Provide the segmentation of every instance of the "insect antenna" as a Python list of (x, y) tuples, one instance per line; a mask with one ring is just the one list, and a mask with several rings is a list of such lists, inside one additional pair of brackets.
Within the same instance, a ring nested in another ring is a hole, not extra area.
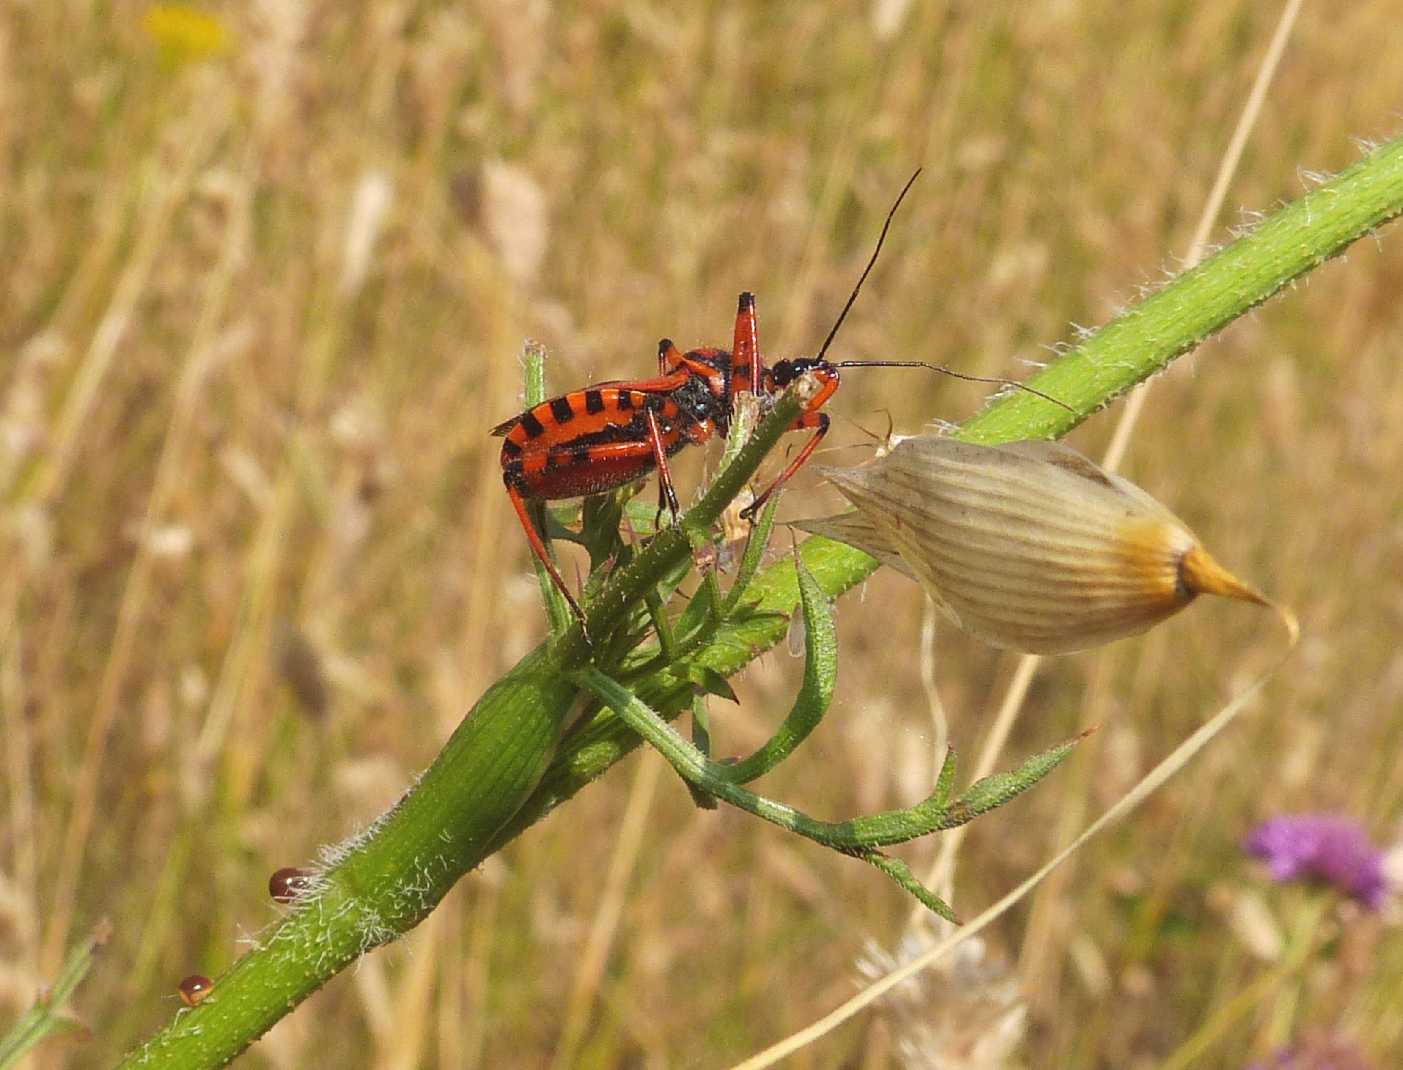
[(900, 192), (888, 213), (873, 252), (837, 319), (818, 352), (816, 359), (822, 360), (858, 296), (860, 290), (876, 263), (892, 223), (894, 216), (907, 193), (922, 172), (922, 168), (917, 168)]
[[(1076, 415), (1076, 410), (1064, 402), (1044, 392), (1018, 381), (1001, 377), (988, 377), (959, 372), (944, 365), (915, 361), (854, 360), (830, 363), (836, 368), (863, 367), (899, 367), (924, 368), (966, 381), (1009, 387), (1026, 392), (1058, 406)], [(901, 203), (923, 169), (918, 167), (899, 193), (887, 215), (872, 254), (832, 328), (822, 345), (815, 359), (821, 362), (859, 294), (861, 288), (876, 264), (894, 217)]]
[(945, 365), (919, 361), (853, 360), (838, 362), (829, 362), (831, 366), (837, 368), (872, 367), (923, 368), (965, 381), (1010, 387), (1033, 395), (1058, 406), (1075, 415), (1076, 411), (1072, 406), (1046, 393), (1019, 381), (1001, 377), (981, 376), (957, 371)]

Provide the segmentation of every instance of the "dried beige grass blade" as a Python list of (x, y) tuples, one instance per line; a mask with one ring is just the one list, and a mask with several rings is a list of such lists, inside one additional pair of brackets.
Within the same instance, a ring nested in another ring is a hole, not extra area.
[(1144, 631), (1206, 592), (1271, 606), (1265, 597), (1216, 563), (1187, 526), (1147, 493), (1061, 443), (1034, 441), (987, 447), (929, 435), (903, 439), (884, 457), (857, 468), (825, 471), (827, 478), (858, 508), (860, 517), (842, 516), (800, 526), (847, 541), (890, 563), (895, 555), (915, 575), (953, 624), (997, 647), (1048, 654), (1077, 651)]

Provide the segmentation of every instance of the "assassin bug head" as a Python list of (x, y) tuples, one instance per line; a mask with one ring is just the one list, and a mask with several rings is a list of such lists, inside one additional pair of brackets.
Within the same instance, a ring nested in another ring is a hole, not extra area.
[[(838, 317), (816, 356), (781, 360), (768, 370), (760, 363), (754, 337), (754, 295), (747, 292), (740, 294), (737, 325), (736, 351), (733, 357), (733, 383), (736, 390), (758, 389), (762, 392), (784, 389), (807, 372), (821, 373), (827, 387), (811, 410), (826, 402), (836, 388), (838, 378), (837, 367), (850, 366), (826, 361), (826, 354), (877, 261), (897, 210), (923, 169), (918, 168), (907, 181), (889, 210), (873, 252)], [(749, 348), (755, 356), (747, 358), (744, 351)], [(748, 322), (748, 333), (742, 330), (742, 322)], [(753, 376), (753, 386), (746, 376)]]
[(780, 390), (787, 387), (806, 373), (813, 371), (822, 372), (830, 371), (834, 368), (848, 366), (844, 364), (835, 364), (819, 356), (814, 357), (801, 357), (778, 361), (768, 371), (767, 377), (774, 388)]

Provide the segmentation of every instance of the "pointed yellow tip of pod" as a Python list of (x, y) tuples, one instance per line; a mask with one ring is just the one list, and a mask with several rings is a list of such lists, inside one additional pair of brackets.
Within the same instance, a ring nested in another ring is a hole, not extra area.
[(1201, 545), (1195, 545), (1184, 554), (1179, 563), (1180, 578), (1185, 588), (1193, 594), (1214, 594), (1267, 606), (1271, 603), (1258, 591), (1229, 572), (1207, 553)]
[(1193, 594), (1212, 594), (1253, 603), (1272, 610), (1277, 614), (1288, 633), (1291, 645), (1295, 644), (1299, 636), (1299, 624), (1295, 615), (1289, 608), (1274, 602), (1224, 568), (1200, 545), (1195, 545), (1181, 559), (1179, 567), (1180, 578), (1185, 588)]

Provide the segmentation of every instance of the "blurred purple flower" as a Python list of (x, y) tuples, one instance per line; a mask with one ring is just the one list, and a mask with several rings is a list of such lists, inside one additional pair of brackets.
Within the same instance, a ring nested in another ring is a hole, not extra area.
[(1302, 1042), (1280, 1050), (1265, 1062), (1252, 1063), (1248, 1070), (1373, 1070), (1374, 1064), (1368, 1060), (1356, 1045), (1343, 1039), (1325, 1033), (1306, 1037)]
[(1383, 865), (1383, 852), (1373, 845), (1363, 827), (1352, 818), (1328, 814), (1281, 815), (1263, 822), (1249, 834), (1243, 846), (1248, 853), (1266, 862), (1274, 880), (1316, 879), (1328, 883), (1373, 909), (1380, 907), (1388, 892)]

